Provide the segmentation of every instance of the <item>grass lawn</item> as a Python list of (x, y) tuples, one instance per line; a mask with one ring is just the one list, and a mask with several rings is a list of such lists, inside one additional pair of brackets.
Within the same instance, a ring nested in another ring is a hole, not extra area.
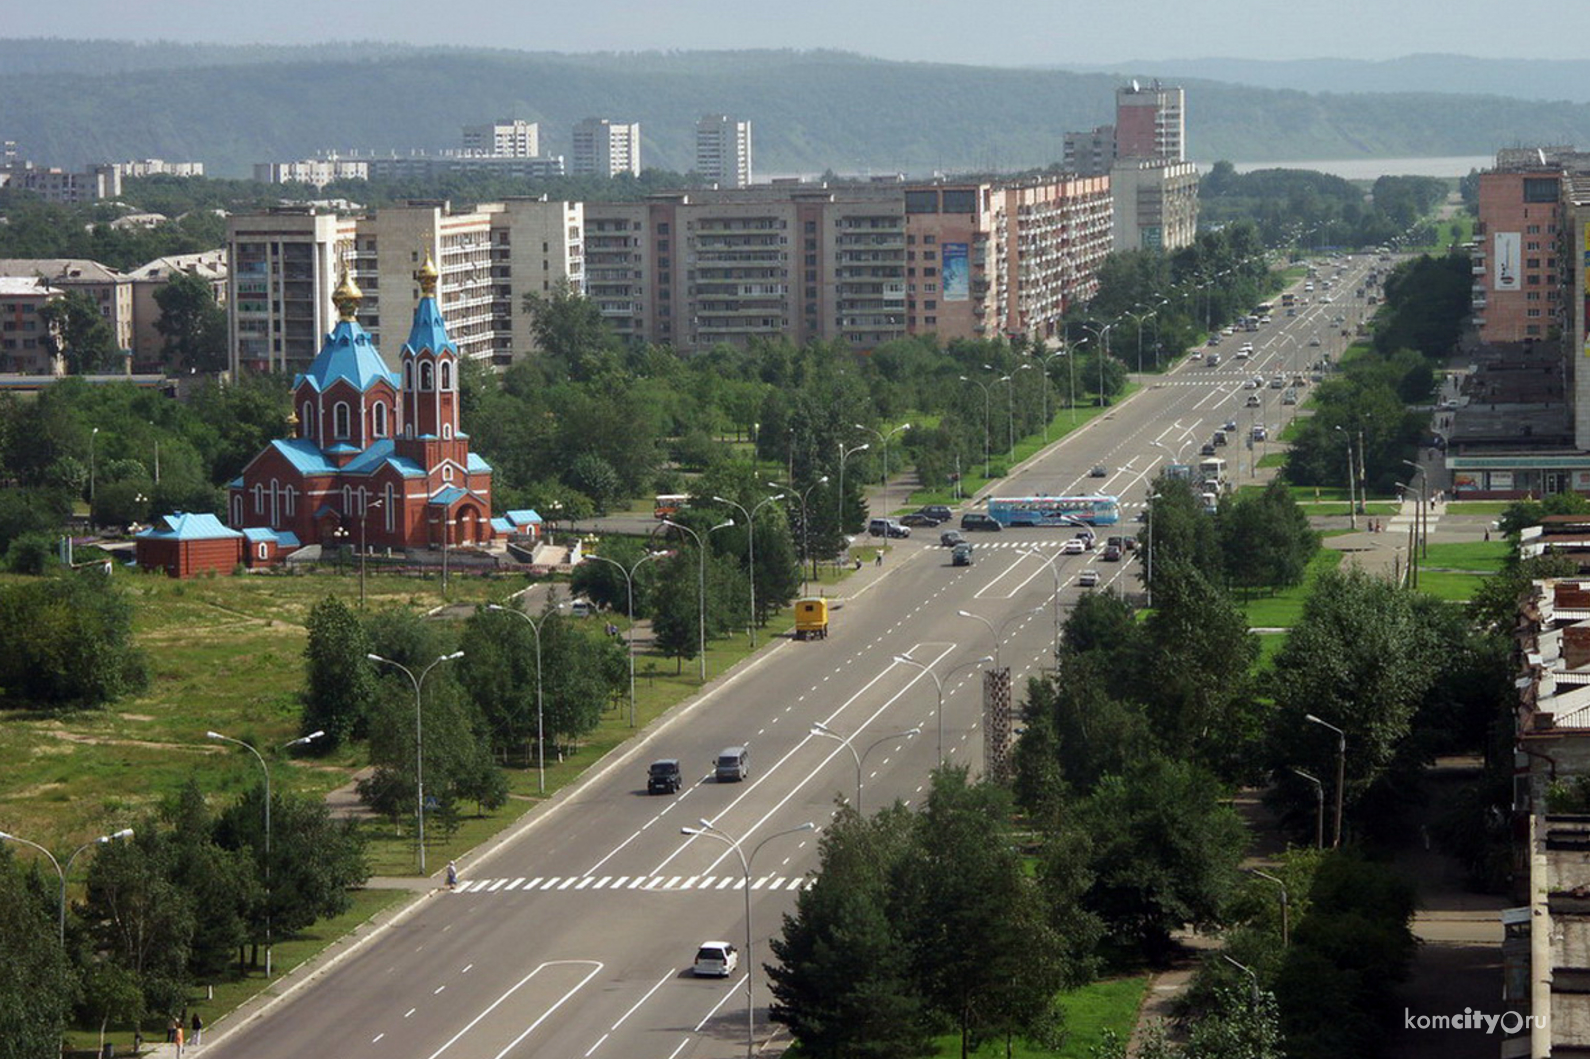
[(1467, 515), (1501, 515), (1512, 505), (1513, 501), (1489, 500), (1482, 501), (1449, 501), (1447, 509), (1448, 513)]
[(1422, 561), (1424, 569), (1431, 572), (1439, 570), (1496, 572), (1501, 569), (1510, 550), (1510, 544), (1503, 539), (1487, 542), (1439, 543), (1429, 545)]
[(1339, 565), (1345, 553), (1329, 548), (1322, 548), (1311, 558), (1302, 584), (1268, 595), (1257, 596), (1242, 604), (1246, 614), (1250, 628), (1288, 628), (1299, 619), (1305, 601), (1312, 590), (1314, 581), (1324, 572)]
[[(1129, 1039), (1148, 981), (1146, 976), (1100, 980), (1064, 995), (1061, 1001), (1066, 1013), (1066, 1038), (1059, 1050), (1042, 1048), (1020, 1039), (1013, 1041), (1010, 1055), (1016, 1059), (1087, 1059), (1103, 1041), (1106, 1030), (1112, 1031), (1123, 1044)], [(937, 1038), (935, 1055), (944, 1059), (960, 1055), (960, 1036), (953, 1033)], [(969, 1054), (983, 1059), (1004, 1059), (1006, 1054), (1004, 1041), (991, 1041)]]
[(1484, 576), (1478, 574), (1421, 570), (1418, 576), (1417, 591), (1437, 598), (1447, 602), (1467, 602), (1478, 588)]

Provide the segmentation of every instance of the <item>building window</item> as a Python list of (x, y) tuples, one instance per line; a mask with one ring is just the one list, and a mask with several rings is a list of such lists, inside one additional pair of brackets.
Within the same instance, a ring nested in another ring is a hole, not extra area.
[(441, 432), (443, 440), (450, 440), (452, 437), (452, 427), (450, 423), (443, 423)]
[(283, 490), (285, 514), (289, 517), (293, 517), (296, 512), (296, 499), (297, 489), (289, 485)]
[(442, 478), (444, 482), (451, 482), (453, 479), (453, 468), (450, 464), (442, 466)]
[(386, 437), (388, 432), (387, 417), (387, 408), (384, 402), (377, 401), (372, 408), (372, 433), (374, 437), (381, 438)]
[(333, 408), (334, 428), (333, 433), (336, 438), (345, 439), (349, 437), (350, 431), (350, 406), (345, 402), (338, 402)]
[(257, 551), (257, 557), (261, 560), (266, 560), (268, 557), (268, 544), (264, 543), (259, 543)]
[(445, 392), (452, 390), (451, 364), (447, 362), (443, 362), (440, 366), (440, 389)]
[(433, 388), (433, 375), (434, 367), (431, 362), (427, 361), (420, 364), (419, 381), (419, 387), (422, 392), (430, 392)]
[(264, 510), (264, 489), (262, 485), (256, 484), (253, 488), (254, 511), (256, 515), (262, 514)]
[(300, 437), (308, 438), (313, 436), (314, 428), (314, 407), (312, 403), (306, 401), (302, 407), (300, 427)]
[(342, 499), (341, 512), (344, 518), (350, 518), (354, 514), (353, 503), (353, 496), (351, 487), (345, 485), (342, 489)]
[(413, 363), (407, 360), (404, 364), (404, 387), (405, 391), (413, 391)]
[(394, 489), (389, 482), (385, 487), (383, 505), (385, 529), (390, 532), (394, 526), (395, 511), (396, 505)]

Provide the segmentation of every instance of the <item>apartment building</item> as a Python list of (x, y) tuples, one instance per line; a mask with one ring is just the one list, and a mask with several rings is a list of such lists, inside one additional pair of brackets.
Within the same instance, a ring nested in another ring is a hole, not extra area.
[(1109, 171), (1114, 203), (1114, 245), (1116, 250), (1175, 250), (1192, 244), (1197, 231), (1199, 175), (1195, 163), (1153, 159), (1120, 159)]
[(39, 312), (49, 301), (62, 297), (65, 293), (36, 277), (0, 276), (0, 373), (53, 374), (58, 370), (47, 340), (48, 326)]
[(463, 126), (461, 132), (461, 152), (466, 155), (502, 157), (530, 158), (539, 156), (539, 124), (516, 119), (502, 119), (493, 123)]
[(345, 267), (363, 294), (356, 320), (394, 358), (424, 292), (414, 276), (429, 254), (439, 272), (436, 294), (460, 357), (502, 365), (534, 347), (522, 305), (525, 292), (547, 290), (564, 278), (578, 285), (583, 277), (583, 213), (580, 204), (522, 198), (458, 209), (443, 200), (415, 200), (389, 205), (357, 217), (338, 217), (301, 208), (234, 217), (229, 222), (228, 250), (235, 265), (229, 292), (233, 369), (303, 371), (335, 319), (332, 295)]
[(1114, 125), (1102, 125), (1086, 131), (1065, 133), (1063, 143), (1063, 166), (1065, 170), (1085, 176), (1108, 175), (1115, 160), (1115, 141), (1116, 129)]
[(358, 159), (345, 159), (333, 157), (328, 159), (307, 159), (292, 161), (256, 163), (253, 168), (253, 180), (264, 183), (303, 183), (319, 188), (338, 180), (369, 179), (368, 161)]
[(1154, 158), (1177, 162), (1185, 161), (1185, 94), (1182, 88), (1162, 86), (1156, 79), (1147, 88), (1134, 80), (1130, 85), (1118, 88), (1116, 94), (1115, 159)]
[(131, 177), (138, 178), (160, 175), (167, 175), (181, 177), (202, 177), (205, 171), (204, 162), (169, 162), (159, 159), (141, 159), (110, 164), (122, 179)]
[(79, 171), (70, 171), (59, 168), (35, 166), (32, 162), (9, 161), (0, 168), (0, 187), (29, 191), (49, 202), (63, 204), (86, 203), (119, 196), (121, 192), (121, 175), (115, 165), (94, 165)]
[(935, 333), (947, 338), (1053, 333), (1066, 306), (1095, 292), (1097, 269), (1111, 246), (1109, 179), (1066, 177), (1011, 184), (977, 183), (907, 184), (896, 181), (833, 186), (789, 181), (743, 189), (696, 190), (653, 196), (639, 203), (587, 203), (585, 210), (586, 293), (620, 334), (689, 351), (768, 338), (841, 340), (865, 350), (911, 333)]
[(78, 292), (86, 295), (94, 302), (110, 327), (117, 350), (131, 349), (133, 342), (134, 321), (132, 281), (128, 275), (94, 261), (85, 259), (0, 259), (0, 277), (42, 279), (51, 287), (64, 292)]
[(156, 364), (161, 360), (166, 340), (156, 327), (162, 313), (155, 296), (177, 274), (184, 273), (196, 276), (206, 281), (219, 304), (226, 305), (228, 268), (226, 250), (222, 249), (197, 253), (160, 257), (128, 273), (132, 294), (132, 339), (130, 347), (133, 351), (135, 364)]
[(609, 177), (627, 172), (638, 177), (641, 169), (639, 124), (617, 122), (604, 118), (587, 118), (576, 124), (573, 129), (570, 171), (572, 175), (595, 175)]
[(722, 187), (747, 187), (752, 181), (751, 122), (739, 121), (724, 115), (705, 115), (697, 122), (695, 131), (696, 157), (695, 170), (701, 177)]

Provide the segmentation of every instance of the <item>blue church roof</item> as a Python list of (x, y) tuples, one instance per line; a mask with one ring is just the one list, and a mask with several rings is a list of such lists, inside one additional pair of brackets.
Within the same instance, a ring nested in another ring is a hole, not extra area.
[(179, 513), (163, 516), (161, 520), (166, 524), (165, 530), (152, 527), (139, 532), (136, 536), (140, 538), (168, 540), (197, 540), (235, 538), (242, 537), (241, 533), (225, 526), (215, 515), (208, 513)]
[(294, 379), (294, 389), (306, 381), (321, 393), (339, 379), (347, 380), (361, 393), (379, 380), (385, 380), (395, 388), (399, 385), (399, 376), (389, 370), (367, 333), (355, 320), (340, 320), (307, 370)]
[(395, 444), (392, 439), (382, 439), (374, 442), (358, 456), (352, 460), (343, 468), (342, 473), (352, 475), (368, 475), (374, 473), (384, 466), (390, 465), (405, 477), (423, 477), (426, 472), (420, 464), (410, 458), (394, 456)]
[(448, 336), (441, 314), (434, 297), (427, 296), (421, 298), (416, 308), (409, 337), (403, 349), (404, 355), (411, 355), (427, 349), (437, 353), (446, 348), (457, 356), (457, 347)]

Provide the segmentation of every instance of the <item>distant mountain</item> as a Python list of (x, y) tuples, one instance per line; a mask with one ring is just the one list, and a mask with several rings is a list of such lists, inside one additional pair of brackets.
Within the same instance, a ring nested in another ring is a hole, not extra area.
[(1153, 62), (1134, 61), (1094, 65), (1062, 64), (1053, 68), (1082, 73), (1100, 73), (1171, 81), (1188, 78), (1314, 93), (1437, 93), (1467, 95), (1487, 95), (1526, 100), (1590, 103), (1590, 60), (1492, 59), (1440, 54), (1422, 54), (1381, 61), (1335, 59), (1267, 60), (1244, 58), (1177, 59)]
[[(243, 48), (52, 41), (0, 41), (0, 138), (17, 140), (22, 156), (58, 166), (137, 157), (203, 160), (213, 175), (247, 176), (253, 162), (303, 157), (326, 151), (436, 151), (457, 145), (460, 125), (509, 116), (542, 122), (543, 151), (567, 154), (572, 123), (592, 115), (641, 122), (644, 164), (683, 172), (694, 164), (693, 124), (703, 113), (728, 113), (753, 121), (757, 173), (1011, 171), (1059, 162), (1064, 132), (1110, 122), (1120, 75), (892, 62), (837, 52), (750, 51), (567, 55), (503, 51), (339, 45), (307, 48)], [(1176, 75), (1188, 92), (1188, 152), (1200, 161), (1473, 155), (1520, 143), (1590, 143), (1590, 105), (1540, 105), (1498, 96), (1450, 96), (1435, 92), (1322, 94), (1252, 87)], [(34, 66), (16, 73), (25, 52)]]

